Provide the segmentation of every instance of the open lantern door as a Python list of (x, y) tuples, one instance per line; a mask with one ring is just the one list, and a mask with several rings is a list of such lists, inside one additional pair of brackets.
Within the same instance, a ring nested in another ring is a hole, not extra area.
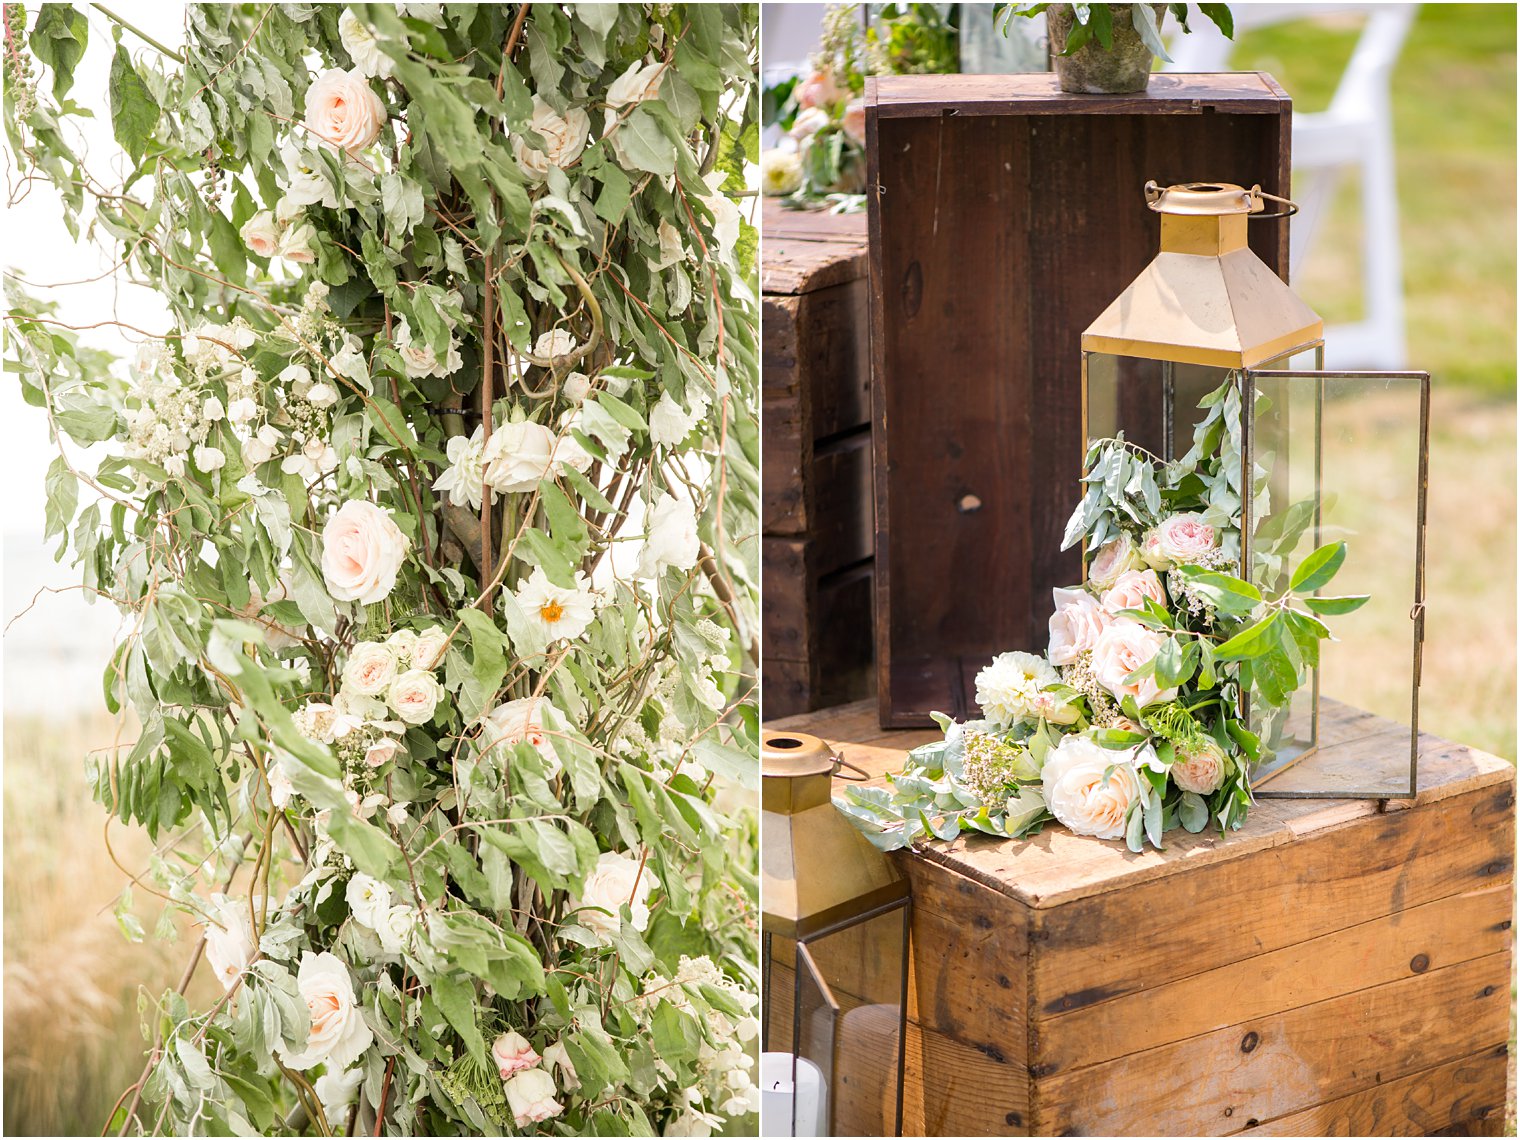
[[(1424, 557), (1430, 380), (1426, 372), (1348, 372), (1323, 369), (1323, 322), (1248, 248), (1247, 218), (1286, 217), (1297, 208), (1265, 214), (1267, 194), (1227, 183), (1160, 186), (1146, 185), (1148, 206), (1161, 215), (1161, 249), (1155, 259), (1082, 335), (1083, 434), (1088, 442), (1118, 436), (1171, 464), (1196, 447), (1218, 448), (1229, 476), (1210, 489), (1209, 506), (1236, 574), (1272, 600), (1292, 585), (1303, 604), (1263, 635), (1282, 636), (1281, 653), (1241, 667), (1239, 699), (1247, 726), (1262, 739), (1262, 757), (1252, 773), (1252, 787), (1262, 796), (1379, 798), (1412, 797), (1416, 791), (1419, 680), (1424, 626)], [(1409, 724), (1398, 740), (1363, 740), (1353, 726), (1361, 721), (1321, 694)], [(1333, 614), (1336, 637), (1309, 659), (1287, 633), (1291, 621), (1315, 621)], [(1345, 563), (1319, 569), (1309, 555), (1345, 539)], [(1293, 695), (1266, 716), (1261, 695)], [(1316, 584), (1334, 573), (1333, 597)], [(1341, 598), (1369, 595), (1358, 608)]]

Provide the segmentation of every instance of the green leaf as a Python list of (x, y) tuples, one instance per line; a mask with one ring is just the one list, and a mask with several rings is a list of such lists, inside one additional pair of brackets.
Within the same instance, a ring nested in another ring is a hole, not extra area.
[(1263, 600), (1259, 588), (1239, 578), (1186, 565), (1179, 569), (1189, 585), (1207, 600), (1222, 614), (1229, 616), (1242, 616), (1250, 613)]
[(1343, 542), (1336, 542), (1320, 547), (1305, 558), (1291, 578), (1290, 589), (1295, 592), (1311, 592), (1322, 587), (1331, 581), (1345, 560), (1347, 545)]
[(1360, 608), (1370, 600), (1370, 595), (1355, 595), (1351, 596), (1330, 596), (1308, 597), (1300, 599), (1303, 605), (1314, 613), (1327, 616), (1339, 616), (1351, 613)]
[(1226, 38), (1233, 39), (1234, 31), (1234, 24), (1233, 15), (1228, 4), (1220, 3), (1200, 3), (1197, 8), (1212, 21)]
[(472, 723), (492, 705), (506, 673), (506, 637), (491, 618), (478, 609), (467, 607), (458, 615), (470, 633), (471, 662), (469, 679), (459, 693), (459, 710), (466, 723)]
[(440, 1011), (464, 1042), (472, 1057), (483, 1066), (489, 1064), (485, 1043), (476, 1021), (474, 984), (470, 980), (443, 973), (432, 979), (431, 996)]
[(651, 112), (649, 108), (641, 106), (620, 126), (613, 137), (621, 153), (632, 167), (663, 177), (674, 175), (676, 166), (675, 146), (658, 119)]
[[(44, 540), (50, 539), (55, 535), (65, 535), (76, 511), (78, 502), (78, 483), (64, 456), (59, 454), (50, 464), (45, 480), (45, 491), (46, 495)], [(55, 557), (61, 556), (64, 548), (60, 548)]]
[(1208, 823), (1209, 813), (1207, 805), (1201, 796), (1191, 791), (1184, 791), (1178, 805), (1180, 822), (1186, 831), (1196, 834), (1204, 830)]
[(1270, 616), (1235, 635), (1215, 648), (1215, 658), (1219, 661), (1240, 661), (1258, 658), (1275, 648), (1281, 642), (1281, 613), (1274, 611)]
[[(1160, 35), (1157, 17), (1149, 4), (1139, 3), (1131, 3), (1131, 10), (1133, 23), (1141, 38), (1153, 54), (1165, 62), (1172, 62)], [(1100, 8), (1105, 5), (1096, 5)]]
[(141, 162), (160, 117), (159, 104), (137, 70), (125, 48), (117, 44), (109, 75), (109, 98), (113, 129), (116, 140), (136, 162)]
[(88, 23), (83, 13), (70, 4), (48, 3), (41, 6), (28, 42), (36, 58), (54, 71), (53, 90), (55, 98), (61, 101), (73, 84), (74, 72), (86, 49), (88, 38)]

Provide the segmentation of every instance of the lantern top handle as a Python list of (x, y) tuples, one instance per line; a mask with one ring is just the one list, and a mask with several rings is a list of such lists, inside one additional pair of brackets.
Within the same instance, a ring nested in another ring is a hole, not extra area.
[[(1144, 187), (1148, 207), (1155, 212), (1174, 215), (1213, 216), (1244, 214), (1257, 218), (1272, 218), (1289, 217), (1298, 212), (1297, 203), (1263, 191), (1258, 184), (1248, 190), (1236, 184), (1195, 182), (1162, 187), (1152, 179)], [(1264, 212), (1267, 200), (1281, 204), (1285, 208), (1274, 212)]]

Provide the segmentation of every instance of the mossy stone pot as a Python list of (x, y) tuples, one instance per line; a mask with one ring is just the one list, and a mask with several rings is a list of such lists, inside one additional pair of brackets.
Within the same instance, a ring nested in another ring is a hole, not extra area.
[[(1095, 37), (1070, 55), (1061, 55), (1075, 20), (1072, 4), (1052, 4), (1046, 11), (1051, 56), (1061, 90), (1069, 93), (1116, 94), (1142, 92), (1147, 87), (1154, 60), (1153, 54), (1134, 26), (1132, 6), (1128, 4), (1112, 4), (1112, 49), (1105, 49)], [(1166, 5), (1152, 5), (1159, 27)]]

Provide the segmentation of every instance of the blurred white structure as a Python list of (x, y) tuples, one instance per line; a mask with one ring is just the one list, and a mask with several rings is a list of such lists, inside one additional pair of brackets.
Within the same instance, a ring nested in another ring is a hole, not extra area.
[[(1302, 209), (1291, 228), (1290, 272), (1296, 277), (1313, 243), (1315, 233), (1346, 170), (1356, 168), (1360, 178), (1362, 236), (1363, 320), (1326, 329), (1326, 364), (1332, 368), (1402, 369), (1406, 360), (1403, 284), (1390, 87), (1390, 75), (1418, 10), (1419, 4), (1250, 3), (1233, 5), (1237, 33), (1271, 24), (1326, 15), (1365, 14), (1366, 23), (1328, 109), (1321, 112), (1295, 112), (1292, 143), (1293, 196)], [(1175, 37), (1169, 70), (1188, 72), (1227, 71), (1233, 45), (1206, 19), (1198, 18), (1190, 35)]]

